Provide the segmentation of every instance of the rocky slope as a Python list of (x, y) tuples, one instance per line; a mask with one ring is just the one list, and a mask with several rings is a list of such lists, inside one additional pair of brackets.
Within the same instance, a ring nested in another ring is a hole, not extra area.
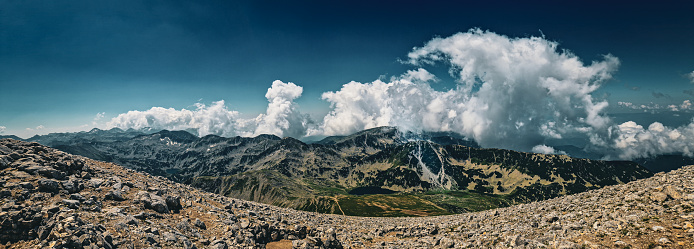
[[(341, 202), (354, 202), (348, 192), (359, 187), (377, 187), (412, 195), (402, 196), (394, 206), (413, 200), (420, 203), (414, 206), (428, 206), (422, 215), (453, 213), (480, 209), (457, 205), (458, 201), (441, 202), (445, 199), (459, 198), (446, 192), (435, 198), (420, 195), (430, 191), (463, 191), (493, 196), (498, 204), (485, 206), (489, 208), (504, 206), (508, 203), (522, 203), (570, 194), (651, 176), (651, 172), (632, 162), (579, 159), (561, 155), (546, 155), (505, 150), (475, 148), (473, 143), (451, 133), (428, 133), (420, 134), (404, 133), (392, 127), (381, 127), (363, 131), (347, 136), (329, 137), (313, 144), (307, 144), (292, 138), (281, 138), (271, 135), (226, 138), (210, 135), (200, 138), (184, 131), (163, 131), (114, 141), (89, 139), (81, 143), (74, 139), (72, 144), (57, 145), (53, 147), (98, 160), (110, 161), (129, 168), (161, 176), (227, 196), (298, 209), (341, 214), (348, 214), (340, 210)], [(371, 208), (389, 206), (393, 203), (369, 204)], [(384, 207), (382, 216), (397, 215), (411, 215), (400, 212), (387, 214)], [(115, 133), (109, 136), (124, 138), (126, 132)]]
[(239, 200), (200, 191), (188, 186), (114, 165), (64, 153), (38, 144), (2, 139), (0, 146), (0, 248), (73, 248), (77, 247), (96, 248), (291, 248), (506, 248), (653, 248), (658, 247), (691, 248), (694, 244), (694, 166), (689, 166), (667, 173), (658, 173), (653, 177), (544, 201), (473, 213), (445, 216), (413, 218), (370, 218), (310, 213)]

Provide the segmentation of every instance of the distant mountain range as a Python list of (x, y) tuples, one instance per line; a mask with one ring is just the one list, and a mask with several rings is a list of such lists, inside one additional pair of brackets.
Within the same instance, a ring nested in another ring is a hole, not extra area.
[[(286, 207), (327, 213), (358, 214), (369, 212), (381, 216), (428, 215), (465, 212), (551, 198), (652, 176), (651, 172), (637, 163), (625, 161), (606, 161), (572, 158), (565, 155), (548, 155), (519, 152), (509, 150), (480, 148), (473, 142), (453, 133), (429, 133), (417, 134), (400, 131), (392, 127), (378, 127), (346, 136), (334, 136), (308, 144), (293, 138), (282, 138), (272, 135), (227, 138), (211, 135), (200, 138), (185, 131), (161, 131), (157, 132), (113, 129), (107, 131), (95, 129), (89, 132), (52, 134), (29, 139), (67, 152), (114, 163), (192, 185), (214, 193)], [(361, 196), (353, 194), (397, 192), (387, 198), (376, 199), (372, 196)]]

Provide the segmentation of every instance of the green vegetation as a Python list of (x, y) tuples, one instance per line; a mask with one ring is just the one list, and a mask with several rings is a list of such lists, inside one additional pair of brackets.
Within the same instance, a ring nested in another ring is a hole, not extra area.
[(452, 213), (458, 213), (473, 212), (509, 206), (512, 204), (510, 200), (508, 200), (506, 196), (502, 196), (468, 191), (430, 191), (420, 195), (421, 198), (434, 203)]
[(440, 207), (429, 201), (425, 200), (414, 194), (402, 194), (382, 195), (367, 195), (357, 196), (347, 195), (338, 197), (340, 207), (345, 215), (358, 216), (390, 217), (409, 216), (430, 216), (452, 214), (445, 209)]

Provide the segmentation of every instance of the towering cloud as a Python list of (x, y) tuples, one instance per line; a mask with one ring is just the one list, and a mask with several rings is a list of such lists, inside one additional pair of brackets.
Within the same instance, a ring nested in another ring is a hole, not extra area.
[(310, 123), (310, 119), (307, 115), (303, 115), (296, 110), (294, 100), (302, 95), (303, 88), (292, 83), (285, 83), (276, 79), (268, 90), (265, 96), (269, 102), (266, 114), (261, 114), (256, 118), (257, 126), (254, 133), (255, 135), (264, 134), (274, 134), (280, 136), (302, 137), (306, 135), (307, 127)]
[(324, 93), (323, 98), (332, 104), (333, 110), (324, 119), (323, 128), (326, 134), (344, 134), (375, 126), (390, 125), (412, 130), (447, 131), (458, 132), (474, 139), (483, 146), (520, 149), (528, 151), (538, 145), (543, 145), (546, 138), (560, 138), (566, 133), (591, 132), (606, 129), (610, 120), (601, 113), (608, 102), (595, 100), (592, 95), (619, 65), (619, 59), (610, 55), (604, 56), (604, 60), (585, 65), (574, 55), (566, 51), (557, 51), (557, 43), (537, 37), (523, 38), (512, 38), (475, 29), (445, 38), (436, 38), (409, 53), (409, 64), (424, 65), (442, 62), (451, 66), (450, 72), (459, 80), (458, 88), (445, 92), (435, 91), (426, 83), (435, 77), (423, 69), (411, 71), (387, 83), (380, 81), (365, 83), (352, 82), (344, 85), (340, 91)]

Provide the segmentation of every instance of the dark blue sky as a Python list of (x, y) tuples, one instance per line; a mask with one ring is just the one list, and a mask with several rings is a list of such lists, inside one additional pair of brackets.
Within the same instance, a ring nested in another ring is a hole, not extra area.
[[(678, 104), (693, 97), (683, 92), (694, 87), (685, 75), (694, 71), (694, 1), (653, 1), (641, 3), (632, 1), (576, 1), (571, 3), (502, 1), (128, 1), (0, 1), (0, 126), (6, 126), (6, 133), (29, 134), (25, 129), (42, 125), (53, 130), (90, 123), (97, 113), (106, 112), (106, 119), (131, 110), (144, 110), (156, 106), (190, 109), (195, 102), (208, 103), (223, 99), (230, 108), (252, 116), (262, 113), (268, 104), (264, 96), (273, 79), (296, 83), (304, 88), (303, 96), (297, 101), (304, 112), (320, 115), (327, 112), (328, 104), (320, 99), (322, 92), (339, 90), (342, 85), (351, 81), (370, 82), (382, 76), (399, 75), (415, 66), (400, 63), (414, 47), (420, 46), (435, 37), (444, 37), (476, 27), (511, 37), (545, 36), (547, 40), (558, 41), (561, 48), (570, 50), (587, 63), (609, 53), (619, 58), (622, 64), (614, 77), (600, 92), (614, 107), (619, 100), (641, 104)], [(443, 80), (433, 88), (442, 89), (453, 87), (452, 79), (446, 78), (446, 67), (428, 69)]]

